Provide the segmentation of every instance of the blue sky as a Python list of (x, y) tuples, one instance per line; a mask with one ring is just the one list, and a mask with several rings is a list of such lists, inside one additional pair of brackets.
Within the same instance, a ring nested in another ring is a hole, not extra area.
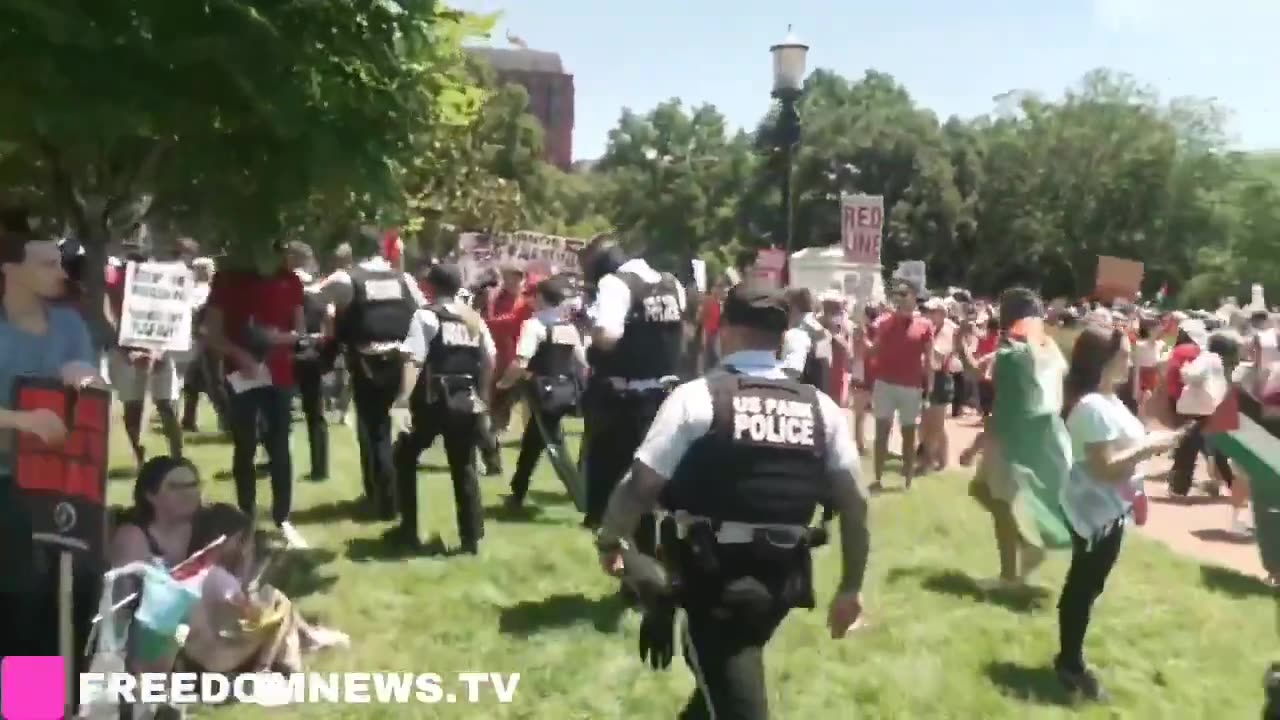
[(811, 46), (808, 68), (825, 67), (855, 78), (871, 67), (892, 74), (923, 104), (941, 116), (989, 113), (993, 96), (1016, 88), (1056, 95), (1092, 68), (1104, 66), (1128, 72), (1166, 96), (1213, 97), (1232, 111), (1230, 130), (1237, 146), (1247, 149), (1280, 148), (1280, 40), (1280, 0), (898, 0), (891, 2), (809, 0), (451, 0), (450, 5), (466, 10), (503, 13), (490, 44), (505, 47), (507, 31), (525, 40), (531, 48), (558, 52), (576, 80), (575, 159), (599, 157), (623, 107), (644, 112), (663, 100), (678, 96), (687, 104), (712, 103), (736, 125), (752, 127), (767, 108), (771, 77), (769, 46), (782, 40), (790, 23), (799, 38)]

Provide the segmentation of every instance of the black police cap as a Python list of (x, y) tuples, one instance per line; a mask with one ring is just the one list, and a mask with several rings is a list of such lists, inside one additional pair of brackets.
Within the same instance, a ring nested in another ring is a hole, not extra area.
[(766, 331), (784, 332), (788, 324), (790, 307), (785, 294), (782, 290), (756, 280), (746, 280), (736, 285), (728, 292), (723, 308), (723, 321), (728, 324)]
[(450, 292), (455, 292), (462, 288), (463, 278), (460, 268), (456, 265), (452, 264), (440, 263), (433, 266), (428, 270), (426, 278), (429, 283), (438, 289)]

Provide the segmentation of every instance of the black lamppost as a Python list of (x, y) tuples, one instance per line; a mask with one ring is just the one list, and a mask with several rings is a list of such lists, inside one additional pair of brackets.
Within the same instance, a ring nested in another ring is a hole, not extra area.
[(782, 280), (784, 284), (789, 284), (790, 259), (793, 245), (793, 221), (791, 180), (793, 150), (800, 140), (801, 127), (796, 105), (801, 95), (805, 73), (808, 46), (799, 42), (791, 32), (790, 25), (785, 41), (770, 48), (773, 59), (773, 85), (772, 96), (780, 102), (780, 110), (776, 135), (783, 163), (781, 185), (781, 213), (779, 233), (783, 240), (786, 255)]

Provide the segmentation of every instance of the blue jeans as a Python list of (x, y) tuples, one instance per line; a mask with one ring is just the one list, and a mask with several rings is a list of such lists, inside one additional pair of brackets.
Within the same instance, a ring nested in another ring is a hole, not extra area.
[(254, 463), (257, 447), (260, 439), (268, 454), (272, 494), (272, 519), (278, 525), (288, 520), (291, 509), (293, 479), (290, 449), (290, 435), (292, 388), (273, 386), (255, 388), (238, 394), (229, 391), (233, 447), (233, 474), (239, 508), (252, 516), (256, 509), (256, 472)]

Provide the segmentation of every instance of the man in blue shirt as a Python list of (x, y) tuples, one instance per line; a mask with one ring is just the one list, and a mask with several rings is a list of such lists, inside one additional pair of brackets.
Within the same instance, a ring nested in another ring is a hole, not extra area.
[[(13, 388), (16, 377), (60, 378), (67, 386), (80, 388), (98, 380), (96, 354), (81, 315), (73, 307), (54, 304), (64, 294), (66, 278), (57, 244), (38, 238), (19, 224), (8, 222), (0, 231), (0, 285), (4, 297), (0, 309), (0, 549), (0, 657), (11, 655), (58, 655), (55, 553), (36, 548), (32, 538), (31, 519), (13, 483), (12, 442), (17, 433), (36, 435), (49, 444), (63, 441), (67, 431), (61, 419), (49, 410), (13, 411)], [(76, 583), (77, 647), (82, 647), (96, 598), (94, 582)]]

